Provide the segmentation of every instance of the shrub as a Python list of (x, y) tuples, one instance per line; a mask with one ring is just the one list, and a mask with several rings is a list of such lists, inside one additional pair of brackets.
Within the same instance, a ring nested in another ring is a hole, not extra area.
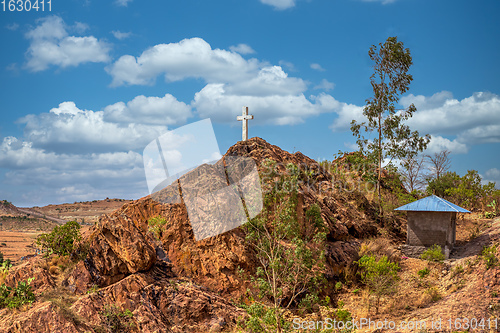
[(46, 252), (46, 256), (54, 253), (61, 256), (69, 255), (73, 249), (74, 242), (81, 240), (80, 230), (80, 226), (76, 221), (71, 221), (61, 226), (57, 226), (53, 229), (51, 233), (42, 234), (38, 236), (36, 242), (38, 246), (41, 246), (42, 250)]
[(400, 269), (397, 263), (390, 262), (386, 256), (382, 256), (378, 261), (374, 255), (365, 255), (359, 259), (358, 264), (361, 269), (361, 276), (362, 280), (377, 297), (376, 310), (378, 314), (378, 310), (381, 297), (385, 295), (392, 295), (397, 289), (397, 283), (398, 279), (397, 272)]
[(429, 276), (430, 270), (428, 267), (425, 268), (418, 271), (418, 276), (419, 274), (420, 278), (425, 278), (428, 274)]
[(2, 264), (4, 260), (3, 255), (3, 254), (0, 250), (0, 264)]
[(6, 307), (11, 308), (18, 308), (25, 304), (30, 304), (35, 301), (35, 296), (32, 291), (31, 283), (34, 278), (30, 278), (26, 281), (19, 281), (17, 286), (14, 288), (9, 287), (4, 284), (0, 285), (0, 308)]
[(148, 220), (148, 231), (153, 233), (157, 239), (161, 238), (162, 236), (163, 231), (164, 227), (167, 223), (166, 219), (159, 216), (155, 216), (157, 217), (153, 217)]
[(105, 306), (104, 311), (100, 312), (102, 318), (104, 323), (111, 332), (128, 332), (130, 328), (134, 327), (135, 325), (132, 319), (133, 318), (133, 314), (130, 310), (126, 309), (123, 313), (115, 304), (111, 306)]
[(434, 262), (440, 262), (444, 260), (445, 258), (444, 254), (442, 252), (441, 246), (434, 244), (436, 245), (433, 245), (429, 248), (424, 251), (421, 256), (421, 259)]
[(488, 269), (489, 269), (497, 265), (498, 261), (498, 259), (495, 254), (497, 249), (496, 245), (488, 247), (485, 247), (482, 252), (482, 256), (485, 261), (487, 268)]

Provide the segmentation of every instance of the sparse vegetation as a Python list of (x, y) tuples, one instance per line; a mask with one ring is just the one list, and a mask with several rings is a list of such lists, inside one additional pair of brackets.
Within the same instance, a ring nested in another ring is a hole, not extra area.
[(14, 288), (9, 287), (4, 284), (0, 285), (0, 308), (6, 307), (11, 308), (18, 308), (25, 304), (32, 304), (35, 300), (35, 296), (32, 291), (31, 283), (34, 278), (30, 278), (26, 281), (19, 281), (16, 287)]
[(430, 269), (427, 267), (425, 267), (425, 268), (418, 271), (418, 273), (419, 277), (423, 279), (424, 278), (430, 274)]
[[(259, 263), (255, 276), (250, 279), (259, 291), (258, 298), (262, 300), (262, 304), (255, 303), (246, 308), (250, 315), (248, 327), (262, 327), (259, 331), (274, 330), (279, 333), (284, 330), (283, 317), (284, 311), (293, 306), (306, 310), (311, 310), (314, 305), (319, 303), (318, 293), (322, 280), (321, 269), (324, 263), (324, 242), (326, 235), (319, 207), (313, 205), (305, 213), (307, 229), (300, 225), (297, 216), (297, 195), (300, 173), (297, 167), (292, 164), (287, 165), (287, 174), (278, 173), (275, 162), (266, 159), (263, 163), (265, 170), (262, 181), (264, 209), (258, 216), (245, 225), (247, 243), (254, 249)], [(268, 301), (271, 305), (265, 305)]]
[(62, 256), (68, 255), (72, 252), (73, 248), (75, 242), (81, 240), (80, 229), (80, 225), (74, 221), (70, 221), (62, 226), (58, 226), (54, 227), (53, 231), (49, 233), (45, 233), (38, 236), (36, 242), (38, 246), (40, 246), (45, 253), (46, 257), (52, 254), (56, 254)]
[(433, 262), (442, 262), (445, 258), (444, 253), (443, 255), (441, 246), (435, 244), (430, 247), (423, 252), (421, 256), (421, 259)]
[(482, 252), (482, 257), (485, 262), (487, 269), (489, 269), (497, 265), (499, 260), (496, 256), (497, 249), (497, 245), (494, 245), (489, 247), (485, 247)]
[(390, 262), (384, 254), (378, 261), (374, 255), (364, 255), (358, 260), (358, 264), (361, 270), (360, 274), (362, 281), (376, 297), (376, 312), (378, 313), (381, 297), (393, 294), (397, 291), (397, 283), (399, 279), (397, 272), (400, 269), (397, 263)]
[(103, 321), (105, 325), (109, 332), (128, 332), (130, 328), (134, 327), (136, 325), (133, 321), (133, 313), (128, 309), (121, 311), (117, 306), (113, 305), (108, 305), (110, 306), (105, 306), (104, 310), (100, 314)]
[(164, 228), (167, 224), (168, 223), (166, 219), (159, 216), (155, 216), (157, 217), (153, 217), (148, 220), (148, 231), (154, 234), (157, 239), (161, 239), (163, 232)]

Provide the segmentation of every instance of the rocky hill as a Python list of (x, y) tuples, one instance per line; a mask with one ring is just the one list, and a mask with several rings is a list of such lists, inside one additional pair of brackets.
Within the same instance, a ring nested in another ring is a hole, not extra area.
[[(253, 273), (257, 266), (255, 254), (246, 244), (244, 229), (240, 227), (211, 238), (196, 241), (184, 203), (162, 203), (149, 196), (126, 204), (111, 214), (102, 216), (79, 244), (72, 260), (54, 257), (47, 259), (36, 257), (18, 266), (13, 267), (5, 280), (7, 285), (13, 286), (19, 281), (34, 277), (33, 285), (38, 301), (20, 312), (7, 309), (0, 310), (0, 332), (106, 332), (110, 331), (135, 332), (204, 332), (233, 331), (237, 322), (246, 316), (245, 311), (235, 305), (251, 286), (249, 280), (237, 272), (241, 269)], [(327, 234), (325, 254), (326, 266), (323, 273), (328, 286), (324, 293), (336, 301), (338, 296), (333, 287), (353, 261), (357, 259), (361, 242), (369, 238), (384, 237), (400, 243), (405, 226), (401, 219), (386, 221), (379, 218), (378, 209), (359, 191), (338, 188), (347, 180), (334, 178), (329, 170), (299, 152), (291, 154), (257, 137), (247, 141), (238, 143), (229, 149), (224, 157), (239, 156), (252, 158), (262, 173), (262, 161), (273, 160), (281, 172), (285, 172), (287, 164), (292, 163), (302, 169), (307, 178), (299, 184), (297, 215), (300, 219), (312, 204), (319, 206)], [(149, 230), (148, 219), (161, 217), (167, 222), (156, 236)], [(425, 316), (425, 312), (415, 312), (415, 316)]]

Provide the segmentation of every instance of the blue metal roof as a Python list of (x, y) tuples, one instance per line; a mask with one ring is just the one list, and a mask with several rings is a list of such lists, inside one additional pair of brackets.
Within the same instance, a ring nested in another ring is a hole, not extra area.
[(435, 195), (432, 195), (427, 197), (405, 205), (395, 209), (399, 211), (421, 211), (444, 212), (450, 212), (469, 213), (471, 212), (454, 204)]

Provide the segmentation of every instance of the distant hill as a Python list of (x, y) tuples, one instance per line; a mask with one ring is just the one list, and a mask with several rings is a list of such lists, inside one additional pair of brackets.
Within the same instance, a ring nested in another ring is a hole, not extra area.
[(56, 205), (49, 205), (42, 207), (20, 208), (5, 200), (0, 201), (0, 231), (50, 231), (57, 225), (73, 220), (83, 224), (94, 224), (102, 214), (109, 214), (130, 201), (129, 200), (117, 199), (106, 199), (104, 200), (98, 200), (83, 202), (68, 203)]

